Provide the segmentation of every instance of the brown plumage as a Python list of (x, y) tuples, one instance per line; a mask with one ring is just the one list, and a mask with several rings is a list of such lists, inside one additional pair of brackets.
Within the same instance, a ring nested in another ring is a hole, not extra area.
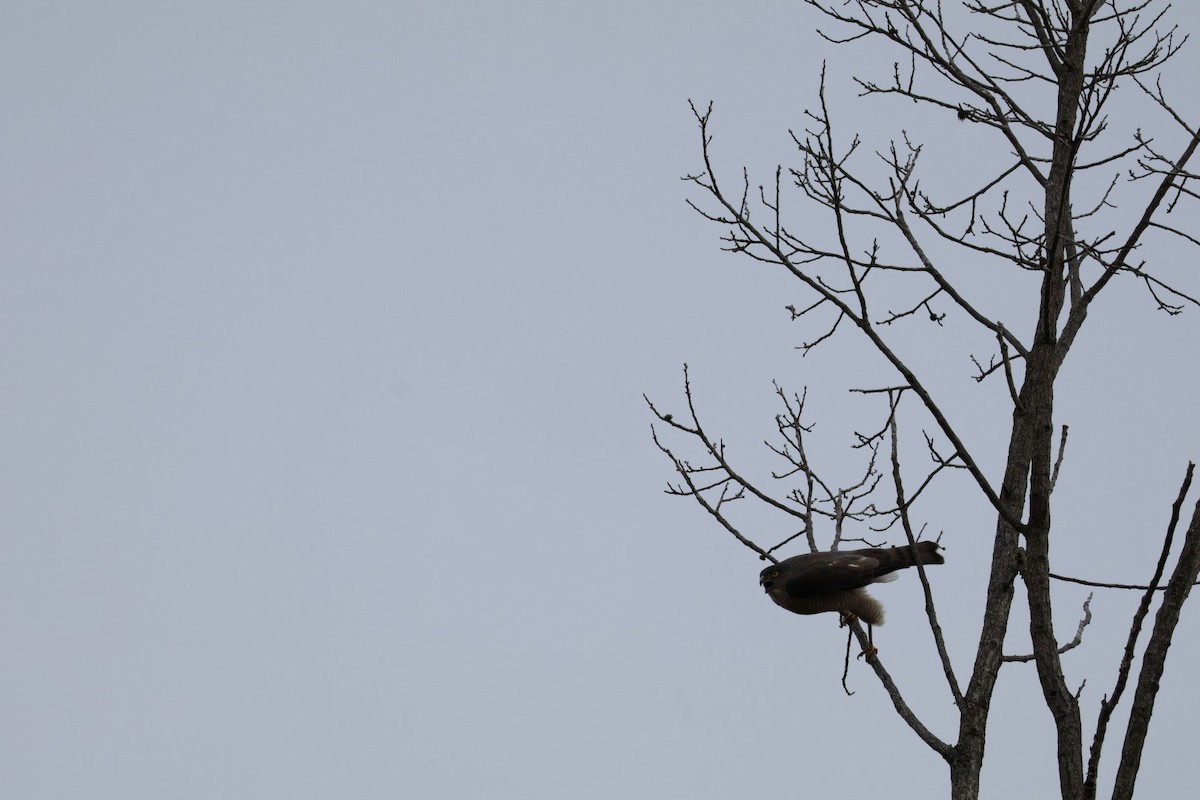
[(845, 616), (853, 615), (871, 626), (884, 624), (883, 606), (865, 591), (864, 587), (871, 583), (895, 580), (894, 572), (920, 563), (927, 565), (945, 563), (934, 541), (922, 541), (913, 545), (845, 551), (819, 552), (791, 557), (760, 572), (760, 584), (776, 604), (797, 614), (812, 614), (835, 611)]

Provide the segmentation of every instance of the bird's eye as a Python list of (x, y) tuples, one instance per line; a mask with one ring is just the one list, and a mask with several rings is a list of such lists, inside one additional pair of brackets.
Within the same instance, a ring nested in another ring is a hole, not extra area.
[(780, 574), (778, 570), (772, 570), (768, 575), (768, 577), (772, 578), (776, 578)]

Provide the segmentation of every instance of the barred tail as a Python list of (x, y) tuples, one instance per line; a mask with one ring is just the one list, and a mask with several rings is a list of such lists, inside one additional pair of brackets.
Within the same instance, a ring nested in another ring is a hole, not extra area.
[(939, 546), (935, 541), (925, 540), (912, 545), (856, 551), (866, 556), (872, 557), (878, 560), (880, 565), (878, 574), (884, 574), (914, 566), (918, 563), (925, 565), (934, 565), (946, 563), (943, 557), (939, 552)]
[(928, 540), (918, 542), (909, 548), (911, 553), (915, 553), (916, 557), (909, 563), (914, 564), (919, 560), (921, 564), (945, 564), (945, 559), (939, 552), (939, 546), (935, 541)]

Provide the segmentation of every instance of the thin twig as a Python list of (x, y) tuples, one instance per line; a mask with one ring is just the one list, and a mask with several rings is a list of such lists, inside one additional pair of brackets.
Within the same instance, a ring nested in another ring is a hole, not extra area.
[(1158, 591), (1162, 591), (1167, 587), (1159, 585), (1148, 585), (1117, 583), (1093, 581), (1050, 573), (1049, 577), (1058, 580), (1088, 586), (1102, 588), (1110, 588), (1126, 590)]
[[(923, 563), (917, 558), (916, 565), (925, 598), (925, 610), (936, 648), (948, 685), (956, 705), (961, 705), (963, 698), (946, 646), (941, 627), (938, 620), (931, 588)], [(909, 505), (905, 497), (900, 467), (898, 433), (896, 418), (896, 407), (893, 405), (889, 423), (891, 438), (891, 457), (898, 512), (905, 534), (910, 546), (915, 547), (916, 541), (912, 528), (908, 512)]]
[[(1078, 625), (1074, 638), (1066, 644), (1059, 647), (1057, 651), (1060, 655), (1082, 644), (1082, 637), (1084, 630), (1092, 621), (1090, 603), (1094, 595), (1090, 593), (1083, 604), (1083, 615)], [(1029, 662), (1037, 659), (1033, 653), (1019, 656), (1009, 655), (1002, 656), (1001, 660), (1005, 662)]]

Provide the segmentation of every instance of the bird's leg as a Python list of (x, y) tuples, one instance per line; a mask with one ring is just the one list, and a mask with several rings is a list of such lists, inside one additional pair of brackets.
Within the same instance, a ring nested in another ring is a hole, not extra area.
[[(878, 651), (873, 642), (873, 626), (867, 622), (868, 643), (867, 647), (856, 657), (859, 659), (876, 655)], [(848, 612), (841, 612), (839, 627), (844, 627), (860, 619), (855, 614)]]
[(866, 649), (859, 654), (858, 658), (869, 657), (873, 657), (877, 655), (878, 651), (873, 642), (873, 626), (867, 623), (868, 645)]

